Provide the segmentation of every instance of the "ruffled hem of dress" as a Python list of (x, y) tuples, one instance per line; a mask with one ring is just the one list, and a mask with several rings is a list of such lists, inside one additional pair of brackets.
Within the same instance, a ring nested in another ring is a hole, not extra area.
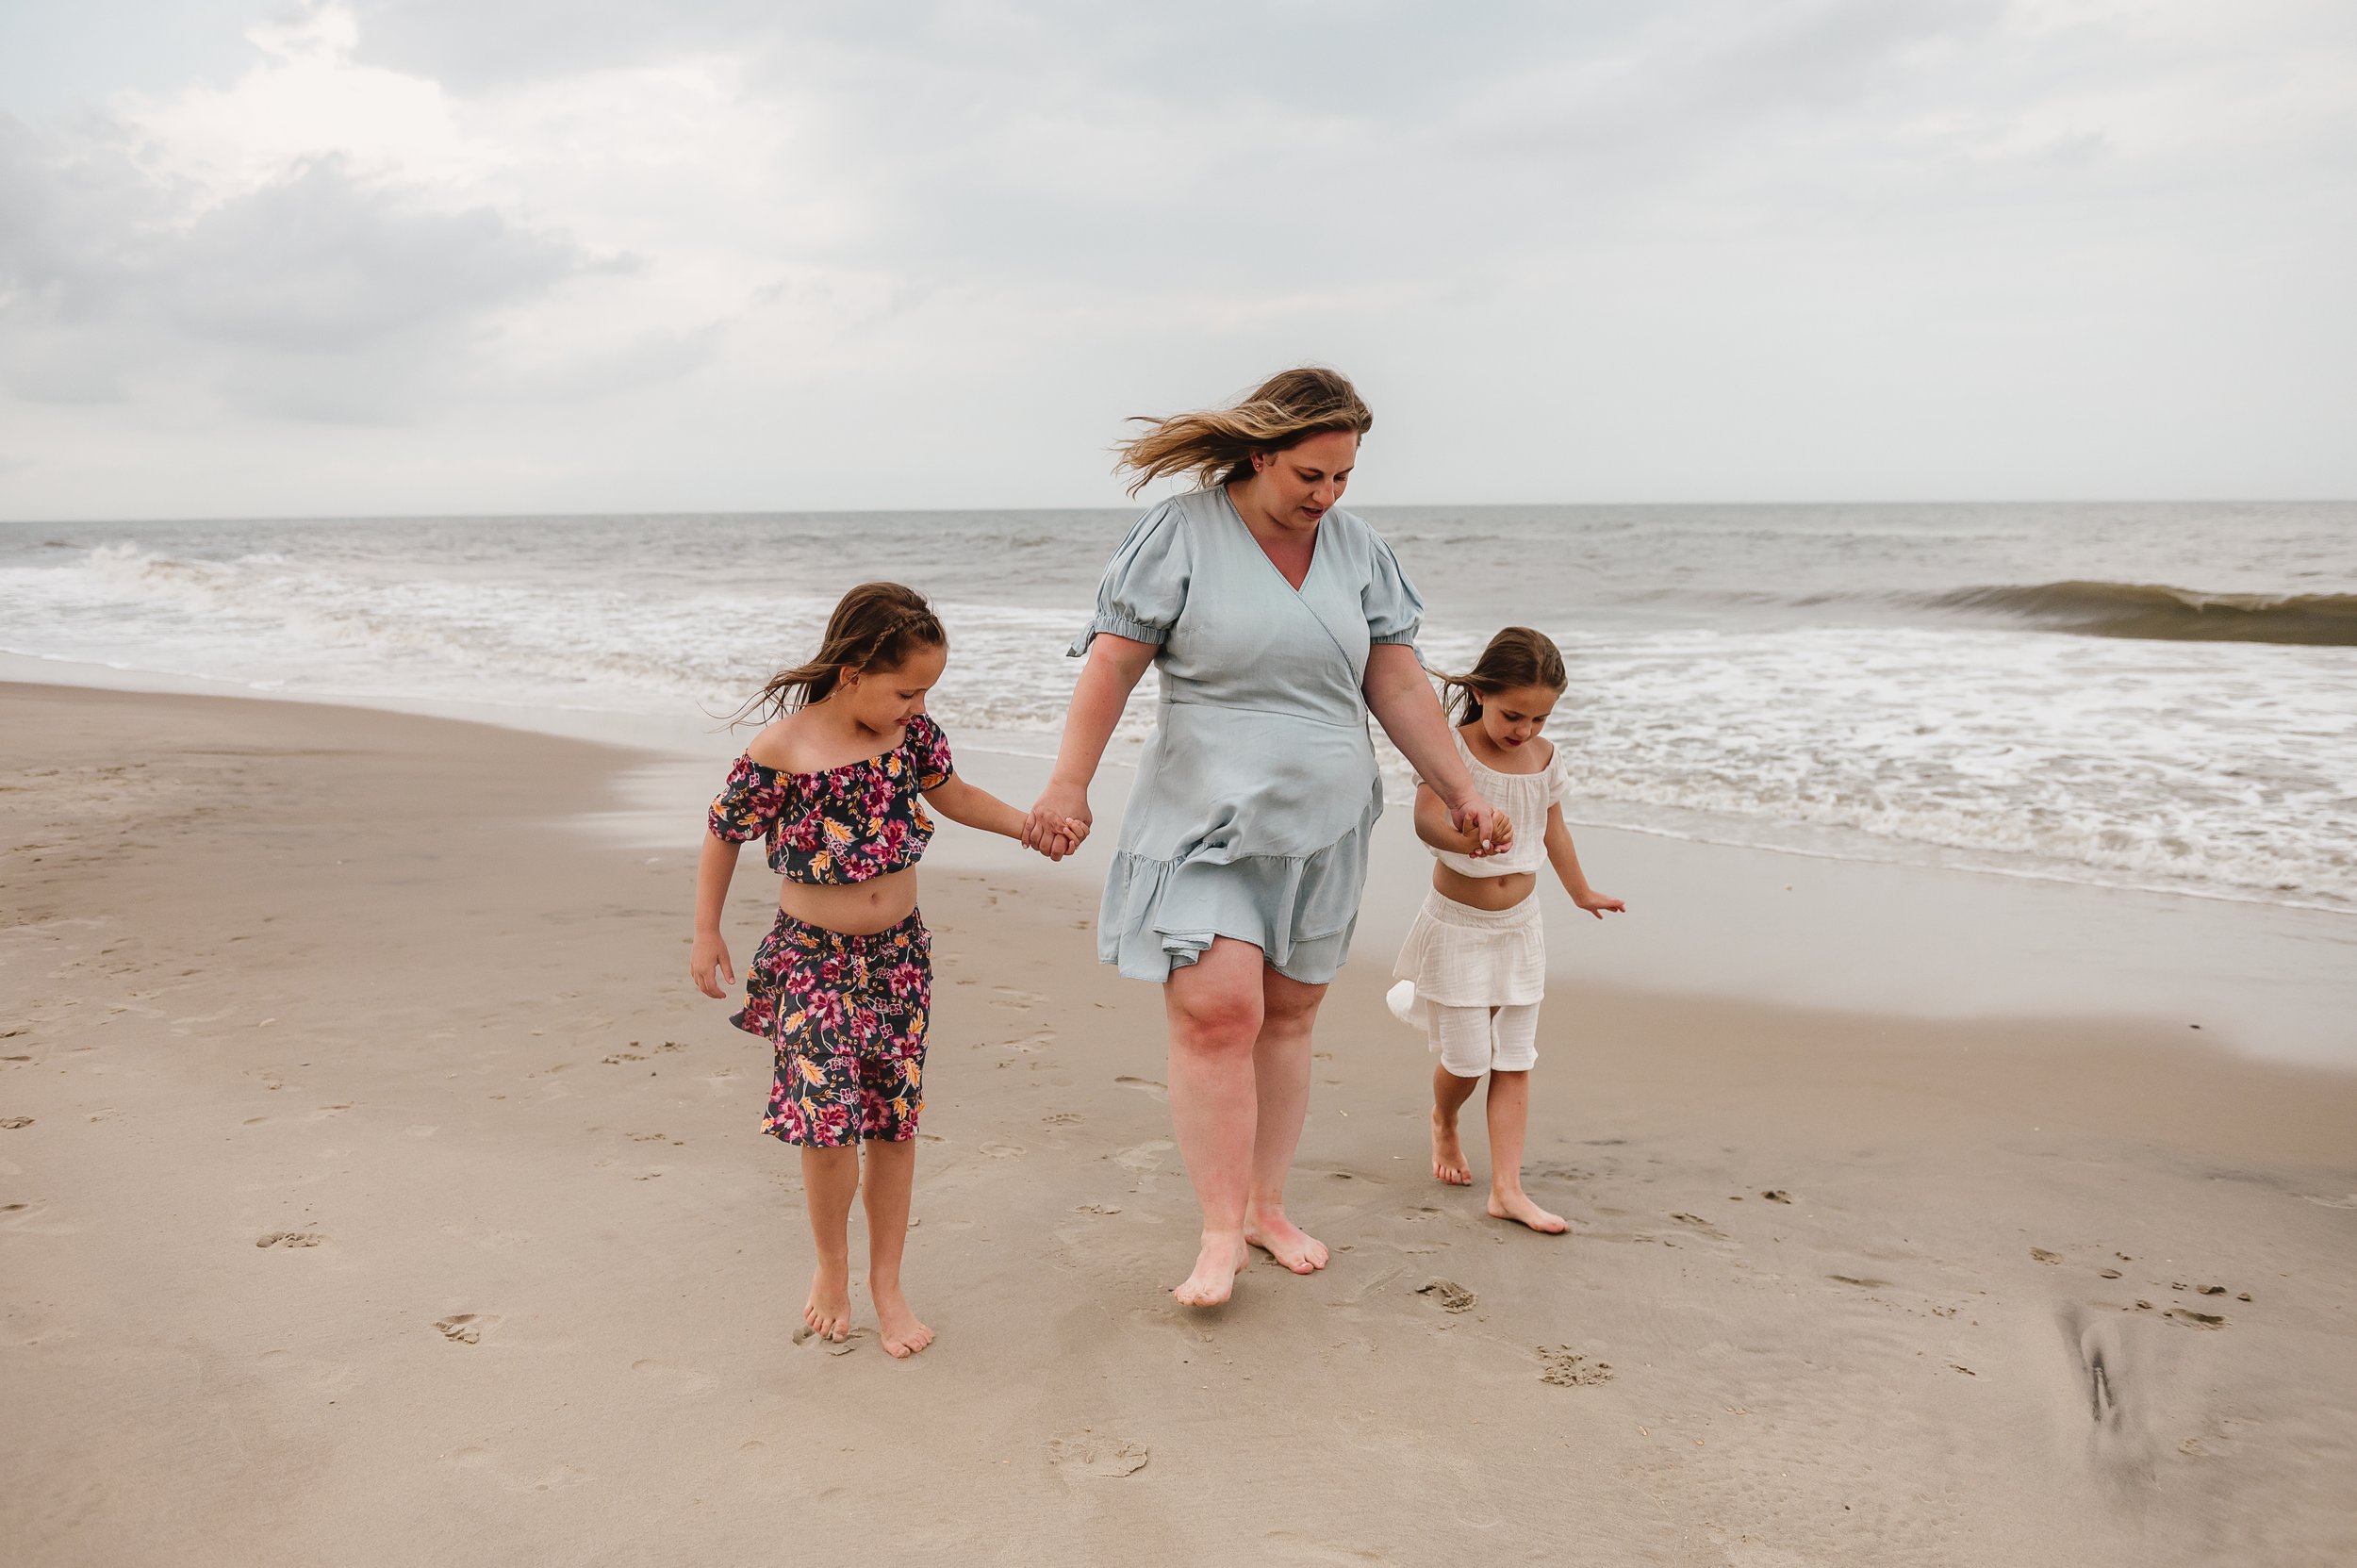
[(1098, 921), (1099, 958), (1128, 978), (1164, 982), (1173, 969), (1194, 963), (1222, 935), (1260, 947), (1271, 966), (1304, 983), (1326, 983), (1346, 958), (1363, 890), (1371, 831), (1381, 808), (1378, 801), (1340, 838), (1310, 854), (1216, 857), (1206, 852), (1162, 861), (1121, 850), (1113, 857)]

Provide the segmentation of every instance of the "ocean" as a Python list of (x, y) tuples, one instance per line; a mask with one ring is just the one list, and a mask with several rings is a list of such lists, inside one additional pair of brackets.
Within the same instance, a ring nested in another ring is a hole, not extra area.
[[(1427, 600), (1426, 661), (1459, 669), (1499, 624), (1539, 626), (1563, 646), (1573, 682), (1549, 729), (1580, 782), (1576, 821), (1709, 841), (2357, 913), (2357, 503), (1367, 507)], [(1063, 648), (1088, 616), (1099, 569), (1136, 512), (1117, 510), (0, 524), (0, 652), (323, 701), (464, 704), (522, 722), (555, 712), (695, 720), (714, 730), (774, 669), (805, 657), (836, 594), (857, 581), (889, 575), (929, 591), (949, 625), (954, 652), (933, 707), (954, 734), (1030, 755), (1051, 754), (1076, 666)], [(1150, 682), (1127, 717), (1113, 756), (1133, 751), (1150, 720)], [(1386, 751), (1394, 794), (1406, 772)]]

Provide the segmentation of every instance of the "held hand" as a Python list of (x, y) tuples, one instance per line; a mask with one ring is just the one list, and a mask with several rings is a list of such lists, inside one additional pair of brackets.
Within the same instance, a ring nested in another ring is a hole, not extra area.
[[(1051, 782), (1026, 817), (1020, 839), (1026, 847), (1047, 852), (1049, 840), (1061, 838), (1070, 840), (1061, 853), (1069, 853), (1085, 835), (1093, 821), (1085, 789)], [(1079, 838), (1071, 837), (1071, 831), (1076, 825), (1080, 831)]]
[(1048, 826), (1041, 833), (1038, 843), (1031, 843), (1031, 830), (1028, 822), (1023, 840), (1054, 863), (1072, 854), (1086, 838), (1088, 832), (1087, 825), (1066, 817), (1059, 824)]
[(1573, 900), (1577, 908), (1591, 913), (1601, 920), (1606, 912), (1625, 913), (1625, 905), (1623, 900), (1590, 889), (1574, 894)]
[(698, 933), (691, 947), (690, 968), (691, 980), (705, 996), (718, 1000), (728, 994), (715, 977), (717, 969), (719, 980), (733, 987), (736, 979), (725, 942), (717, 932)]
[(1473, 846), (1467, 852), (1475, 858), (1483, 858), (1505, 851), (1512, 844), (1513, 825), (1511, 819), (1475, 792), (1450, 809), (1452, 824)]

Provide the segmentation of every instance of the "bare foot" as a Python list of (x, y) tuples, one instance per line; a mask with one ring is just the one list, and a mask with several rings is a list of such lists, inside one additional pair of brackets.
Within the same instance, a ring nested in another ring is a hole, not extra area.
[(851, 1312), (847, 1268), (832, 1268), (822, 1261), (816, 1271), (803, 1315), (813, 1333), (839, 1344), (849, 1336)]
[(1560, 1216), (1540, 1207), (1522, 1191), (1501, 1194), (1493, 1190), (1488, 1201), (1488, 1212), (1493, 1217), (1516, 1221), (1536, 1231), (1553, 1234), (1567, 1231), (1567, 1222)]
[(1473, 1179), (1454, 1117), (1445, 1118), (1437, 1107), (1432, 1114), (1433, 1175), (1437, 1180), (1451, 1185), (1470, 1185)]
[(918, 1320), (898, 1287), (879, 1287), (870, 1279), (870, 1290), (878, 1313), (882, 1347), (896, 1359), (904, 1359), (925, 1349), (933, 1341), (933, 1331)]
[(1200, 1308), (1223, 1304), (1231, 1296), (1234, 1276), (1241, 1273), (1248, 1261), (1248, 1249), (1243, 1236), (1235, 1233), (1205, 1233), (1193, 1273), (1171, 1293), (1183, 1305)]
[(1296, 1274), (1309, 1274), (1325, 1267), (1329, 1258), (1327, 1246), (1303, 1231), (1279, 1211), (1252, 1216), (1244, 1234), (1246, 1242), (1268, 1252), (1275, 1260)]

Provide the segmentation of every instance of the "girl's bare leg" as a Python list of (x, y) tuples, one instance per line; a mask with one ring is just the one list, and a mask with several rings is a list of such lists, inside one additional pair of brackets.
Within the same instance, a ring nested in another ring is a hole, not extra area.
[(1169, 1092), (1175, 1136), (1202, 1213), (1201, 1244), (1194, 1270), (1172, 1293), (1185, 1306), (1211, 1306), (1226, 1302), (1246, 1260), (1245, 1212), (1251, 1182), (1257, 1111), (1253, 1049), (1262, 1025), (1261, 949), (1249, 944), (1220, 936), (1196, 963), (1174, 969), (1163, 988), (1170, 1032)]
[(900, 1273), (907, 1234), (916, 1145), (913, 1138), (905, 1141), (870, 1140), (865, 1146), (865, 1204), (870, 1246), (869, 1290), (877, 1310), (883, 1349), (898, 1359), (923, 1350), (933, 1339), (933, 1331), (915, 1317), (902, 1293)]
[(1494, 1217), (1514, 1220), (1541, 1232), (1560, 1233), (1568, 1228), (1562, 1217), (1536, 1205), (1522, 1189), (1521, 1166), (1526, 1135), (1529, 1097), (1529, 1072), (1525, 1070), (1492, 1070), (1487, 1102), (1487, 1115), (1493, 1170), (1487, 1211)]
[(1442, 1065), (1435, 1065), (1432, 1082), (1434, 1102), (1431, 1117), (1432, 1170), (1435, 1179), (1451, 1185), (1471, 1185), (1472, 1176), (1459, 1131), (1459, 1112), (1480, 1084), (1479, 1077), (1459, 1077)]
[(814, 1332), (837, 1343), (848, 1337), (850, 1322), (848, 1239), (848, 1217), (860, 1182), (860, 1156), (857, 1147), (804, 1147), (801, 1152), (803, 1185), (816, 1263), (803, 1319)]
[(1304, 1128), (1312, 1075), (1311, 1030), (1327, 986), (1299, 982), (1265, 966), (1262, 971), (1262, 1019), (1253, 1052), (1257, 1116), (1251, 1164), (1251, 1184), (1246, 1212), (1245, 1239), (1297, 1274), (1309, 1274), (1327, 1265), (1328, 1248), (1290, 1221), (1283, 1209), (1284, 1187)]

